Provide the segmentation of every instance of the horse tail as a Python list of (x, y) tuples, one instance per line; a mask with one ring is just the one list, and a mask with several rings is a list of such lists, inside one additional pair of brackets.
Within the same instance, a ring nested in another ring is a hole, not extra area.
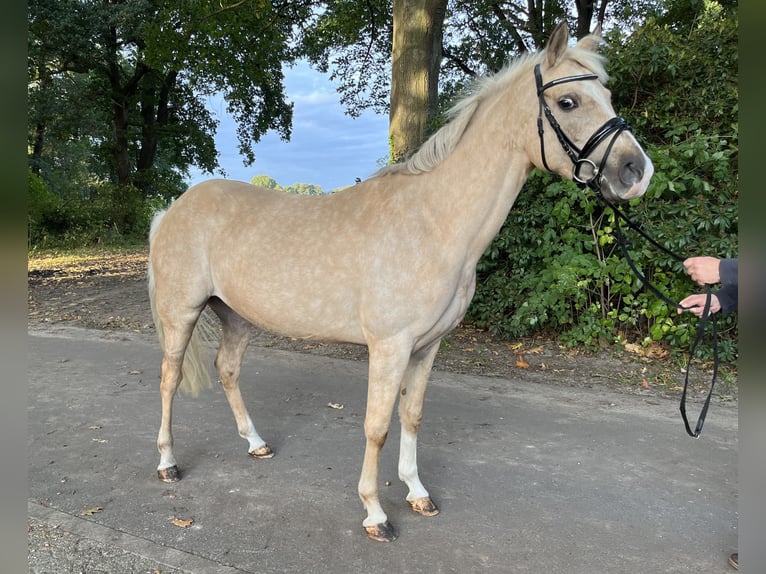
[[(185, 353), (182, 368), (182, 379), (178, 389), (195, 397), (199, 395), (200, 390), (212, 387), (213, 374), (209, 357), (209, 342), (214, 340), (216, 329), (214, 321), (210, 313), (203, 312), (200, 316), (195, 325)], [(157, 312), (156, 297), (156, 287), (151, 255), (148, 266), (148, 289), (151, 312), (161, 350), (165, 351), (164, 331), (162, 322)], [(149, 234), (150, 254), (154, 236), (159, 225), (166, 212), (161, 210), (153, 218)]]

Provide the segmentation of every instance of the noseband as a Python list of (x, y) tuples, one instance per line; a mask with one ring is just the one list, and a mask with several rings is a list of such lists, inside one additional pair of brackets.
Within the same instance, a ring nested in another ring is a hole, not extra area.
[[(563, 131), (545, 100), (544, 93), (548, 88), (568, 82), (599, 79), (596, 74), (586, 74), (563, 77), (543, 84), (539, 63), (534, 69), (539, 107), (539, 112), (537, 122), (541, 148), (542, 161), (546, 170), (553, 172), (548, 165), (545, 152), (543, 114), (544, 114), (564, 150), (573, 162), (573, 171), (572, 178), (581, 187), (588, 187), (601, 196), (601, 183), (604, 167), (617, 137), (624, 131), (630, 131), (630, 127), (623, 118), (615, 117), (609, 120), (593, 133), (581, 150), (579, 149)], [(611, 135), (612, 136), (598, 166), (589, 156), (598, 145)], [(591, 172), (590, 178), (582, 175), (583, 167), (588, 167)]]

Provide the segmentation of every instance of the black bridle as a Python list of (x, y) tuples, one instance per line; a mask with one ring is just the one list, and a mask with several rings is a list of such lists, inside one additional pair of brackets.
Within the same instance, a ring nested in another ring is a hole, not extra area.
[[(582, 149), (578, 148), (564, 132), (554, 116), (544, 97), (544, 92), (551, 87), (566, 83), (577, 81), (598, 80), (597, 74), (585, 74), (562, 77), (544, 84), (539, 63), (534, 68), (539, 109), (537, 124), (543, 164), (546, 170), (551, 171), (546, 158), (544, 140), (544, 129), (543, 114), (547, 120), (557, 137), (562, 147), (573, 163), (573, 180), (581, 187), (587, 186), (594, 190), (597, 194), (601, 195), (600, 189), (604, 166), (618, 136), (624, 131), (630, 131), (629, 125), (623, 118), (615, 117), (610, 119), (594, 132), (585, 144)], [(604, 153), (599, 165), (589, 158), (590, 153), (611, 135), (612, 136)], [(584, 167), (588, 167), (591, 172), (590, 177), (584, 178), (581, 172)]]
[[(578, 148), (564, 132), (554, 116), (544, 97), (544, 93), (548, 88), (570, 82), (578, 81), (597, 80), (597, 74), (586, 74), (567, 76), (543, 83), (540, 65), (536, 64), (534, 71), (539, 108), (537, 123), (543, 165), (547, 171), (552, 172), (547, 162), (544, 141), (544, 115), (555, 134), (560, 144), (573, 163), (572, 179), (581, 188), (587, 187), (593, 190), (599, 199), (612, 209), (615, 216), (615, 235), (624, 257), (632, 271), (643, 284), (654, 294), (666, 303), (675, 308), (685, 308), (665, 295), (640, 272), (628, 253), (628, 243), (620, 226), (621, 220), (657, 248), (677, 261), (682, 262), (684, 258), (674, 253), (657, 242), (632, 221), (615, 205), (603, 196), (601, 184), (604, 166), (616, 140), (623, 131), (631, 131), (629, 125), (623, 118), (615, 117), (610, 119), (594, 132), (582, 148)], [(706, 301), (694, 341), (691, 346), (680, 405), (680, 409), (686, 432), (695, 439), (700, 436), (711, 398), (717, 375), (719, 362), (718, 355), (716, 317), (710, 314), (712, 292), (709, 284), (706, 288)], [(691, 362), (697, 347), (704, 335), (708, 322), (712, 323), (712, 341), (714, 356), (713, 373), (709, 391), (693, 432), (688, 421), (686, 411), (686, 400)], [(611, 136), (599, 165), (589, 158), (594, 149)], [(586, 166), (591, 170), (590, 177), (584, 178), (581, 171)]]

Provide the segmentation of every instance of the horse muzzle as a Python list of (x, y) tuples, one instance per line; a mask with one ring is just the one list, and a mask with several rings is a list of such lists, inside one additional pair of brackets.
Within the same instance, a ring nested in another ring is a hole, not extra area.
[[(590, 180), (583, 183), (612, 202), (621, 203), (640, 197), (646, 193), (651, 179), (654, 173), (654, 168), (650, 158), (637, 147), (636, 151), (623, 154), (617, 154), (611, 159), (618, 160), (613, 163), (607, 162), (602, 171)], [(573, 178), (580, 184), (581, 178), (577, 171), (577, 165), (575, 165)]]

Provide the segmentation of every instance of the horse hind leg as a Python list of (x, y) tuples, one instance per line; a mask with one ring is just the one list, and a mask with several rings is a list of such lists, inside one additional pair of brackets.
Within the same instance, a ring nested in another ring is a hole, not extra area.
[(239, 386), (239, 379), (243, 357), (249, 342), (250, 332), (250, 323), (244, 319), (219, 299), (214, 298), (208, 303), (221, 321), (222, 333), (220, 345), (215, 361), (221, 383), (235, 419), (239, 435), (248, 441), (249, 445), (248, 453), (255, 458), (262, 459), (268, 459), (274, 457), (274, 452), (258, 434), (242, 398)]
[(181, 478), (173, 450), (172, 419), (173, 400), (183, 377), (182, 372), (184, 356), (197, 320), (199, 316), (199, 310), (193, 316), (189, 316), (185, 320), (175, 321), (166, 320), (162, 322), (163, 356), (161, 368), (161, 377), (160, 390), (162, 409), (161, 422), (157, 440), (157, 446), (160, 456), (160, 462), (157, 468), (158, 478), (165, 482), (175, 482)]
[(439, 510), (420, 480), (417, 463), (417, 436), (421, 423), (425, 393), (434, 359), (439, 347), (439, 340), (429, 347), (421, 350), (412, 355), (400, 387), (399, 416), (401, 423), (400, 454), (398, 468), (398, 476), (409, 488), (406, 498), (412, 510), (424, 516), (435, 516)]

